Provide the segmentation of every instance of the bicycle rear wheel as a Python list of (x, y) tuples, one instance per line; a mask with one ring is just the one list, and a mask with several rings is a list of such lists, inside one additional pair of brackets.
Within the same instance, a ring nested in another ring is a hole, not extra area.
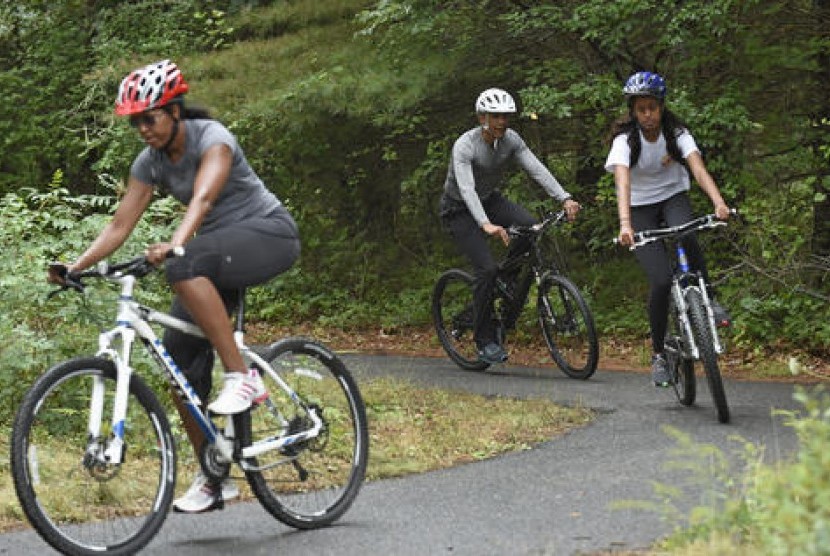
[(694, 360), (686, 358), (683, 348), (683, 335), (675, 303), (671, 301), (668, 314), (669, 319), (666, 338), (664, 344), (666, 359), (672, 379), (672, 385), (679, 402), (683, 405), (690, 406), (694, 404), (696, 397), (696, 379), (694, 371)]
[(457, 365), (463, 369), (480, 371), (490, 367), (489, 363), (480, 360), (473, 335), (474, 312), (473, 293), (473, 276), (459, 269), (450, 269), (440, 276), (433, 290), (432, 303), (432, 313), (433, 321), (438, 338), (444, 350)]
[(592, 316), (587, 304), (576, 286), (565, 277), (548, 271), (542, 278), (539, 287), (537, 304), (539, 319), (543, 334), (552, 357), (561, 370), (569, 377), (579, 379), (586, 379), (593, 375), (597, 366), (599, 349), (597, 335)]
[(301, 529), (311, 529), (326, 526), (342, 516), (352, 504), (364, 480), (367, 465), (369, 439), (365, 406), (355, 381), (340, 359), (320, 344), (304, 338), (289, 338), (274, 343), (262, 352), (262, 356), (298, 397), (294, 400), (267, 371), (260, 370), (269, 392), (269, 398), (242, 415), (238, 428), (242, 449), (313, 428), (310, 410), (322, 419), (323, 425), (318, 436), (269, 451), (245, 460), (247, 479), (255, 495), (266, 510), (283, 523)]
[[(104, 455), (112, 440), (110, 419), (116, 387), (116, 371), (112, 361), (100, 358), (86, 358), (67, 361), (52, 368), (39, 378), (26, 394), (14, 420), (11, 450), (11, 468), (17, 496), (28, 519), (43, 539), (60, 552), (71, 555), (114, 554), (135, 554), (151, 540), (165, 521), (174, 492), (176, 465), (174, 444), (168, 420), (156, 397), (141, 379), (134, 375), (130, 382), (127, 418), (124, 424), (125, 451), (120, 465), (108, 463)], [(103, 413), (91, 415), (93, 395), (103, 400)], [(102, 424), (98, 436), (89, 434), (89, 422)]]
[(716, 409), (718, 421), (722, 423), (728, 423), (730, 419), (730, 412), (728, 406), (724, 387), (717, 359), (708, 318), (701, 294), (697, 289), (688, 289), (686, 295), (686, 301), (691, 324), (709, 387)]

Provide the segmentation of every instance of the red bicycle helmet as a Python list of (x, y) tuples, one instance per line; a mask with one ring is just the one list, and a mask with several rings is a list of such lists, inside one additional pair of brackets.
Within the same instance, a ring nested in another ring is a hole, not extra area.
[(115, 113), (122, 116), (136, 114), (155, 108), (159, 108), (168, 104), (177, 97), (188, 92), (189, 88), (176, 64), (167, 59), (135, 70), (125, 77), (120, 84), (116, 100)]

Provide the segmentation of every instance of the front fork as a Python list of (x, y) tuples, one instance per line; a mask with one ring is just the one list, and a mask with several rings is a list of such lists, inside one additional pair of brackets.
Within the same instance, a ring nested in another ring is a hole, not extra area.
[(717, 354), (721, 354), (726, 350), (720, 340), (716, 323), (714, 318), (714, 314), (705, 281), (700, 276), (699, 281), (699, 288), (701, 292), (704, 305), (706, 310), (707, 320), (709, 326), (714, 349)]
[[(101, 376), (94, 377), (90, 399), (90, 407), (88, 423), (88, 445), (85, 460), (90, 464), (122, 464), (124, 453), (124, 435), (127, 406), (132, 369), (129, 364), (130, 352), (136, 333), (128, 327), (120, 326), (114, 329), (100, 334), (97, 356), (110, 358), (116, 364), (116, 391), (113, 402), (111, 428), (108, 440), (102, 443), (102, 432), (106, 391), (105, 379)], [(115, 338), (121, 338), (121, 352), (112, 347)]]
[(686, 302), (686, 292), (693, 288), (697, 289), (701, 294), (714, 347), (716, 354), (724, 353), (724, 348), (720, 341), (708, 292), (703, 277), (690, 275), (684, 278), (688, 281), (697, 280), (697, 285), (681, 286), (680, 279), (675, 278), (672, 284), (671, 293), (677, 312), (677, 317), (680, 322), (686, 348), (684, 356), (691, 359), (698, 360), (700, 356), (698, 347), (696, 344), (688, 315), (688, 306)]
[(679, 280), (676, 277), (672, 282), (671, 293), (676, 312), (676, 316), (680, 323), (680, 329), (684, 339), (684, 345), (683, 354), (684, 358), (697, 360), (699, 357), (699, 351), (695, 341), (687, 311), (687, 306), (685, 298), (685, 288), (682, 287)]

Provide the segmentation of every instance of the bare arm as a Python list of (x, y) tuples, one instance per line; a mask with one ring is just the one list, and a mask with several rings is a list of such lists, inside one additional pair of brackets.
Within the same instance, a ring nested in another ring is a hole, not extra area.
[(618, 213), (620, 224), (619, 240), (622, 245), (628, 246), (633, 244), (633, 229), (631, 223), (631, 200), (630, 177), (630, 169), (626, 166), (617, 163), (614, 167), (614, 179), (616, 187)]
[(134, 178), (130, 178), (126, 193), (112, 218), (82, 255), (72, 264), (67, 267), (69, 271), (79, 271), (89, 267), (106, 258), (123, 244), (130, 235), (152, 199), (154, 191), (152, 187)]
[(204, 152), (193, 184), (193, 194), (181, 222), (169, 242), (153, 245), (148, 250), (148, 259), (153, 264), (160, 264), (164, 259), (167, 253), (171, 248), (185, 245), (195, 234), (206, 216), (210, 211), (226, 183), (230, 173), (232, 161), (232, 153), (230, 147), (224, 144), (218, 144), (210, 147)]
[(723, 199), (717, 186), (705, 166), (702, 157), (699, 152), (695, 151), (690, 154), (686, 159), (690, 170), (694, 178), (713, 203), (716, 216), (723, 220), (728, 219), (730, 214), (729, 209)]
[(199, 169), (195, 177), (193, 195), (181, 223), (173, 235), (171, 242), (174, 246), (184, 245), (197, 231), (205, 217), (211, 209), (226, 183), (230, 173), (232, 160), (231, 148), (224, 144), (217, 144), (207, 149), (203, 154)]

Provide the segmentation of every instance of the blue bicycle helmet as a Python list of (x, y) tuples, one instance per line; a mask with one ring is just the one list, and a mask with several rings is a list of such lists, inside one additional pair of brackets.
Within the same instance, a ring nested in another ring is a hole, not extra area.
[(630, 76), (623, 87), (623, 92), (627, 97), (642, 96), (652, 96), (661, 100), (665, 99), (667, 88), (664, 80), (659, 74), (650, 72), (642, 71), (644, 72), (638, 72)]

